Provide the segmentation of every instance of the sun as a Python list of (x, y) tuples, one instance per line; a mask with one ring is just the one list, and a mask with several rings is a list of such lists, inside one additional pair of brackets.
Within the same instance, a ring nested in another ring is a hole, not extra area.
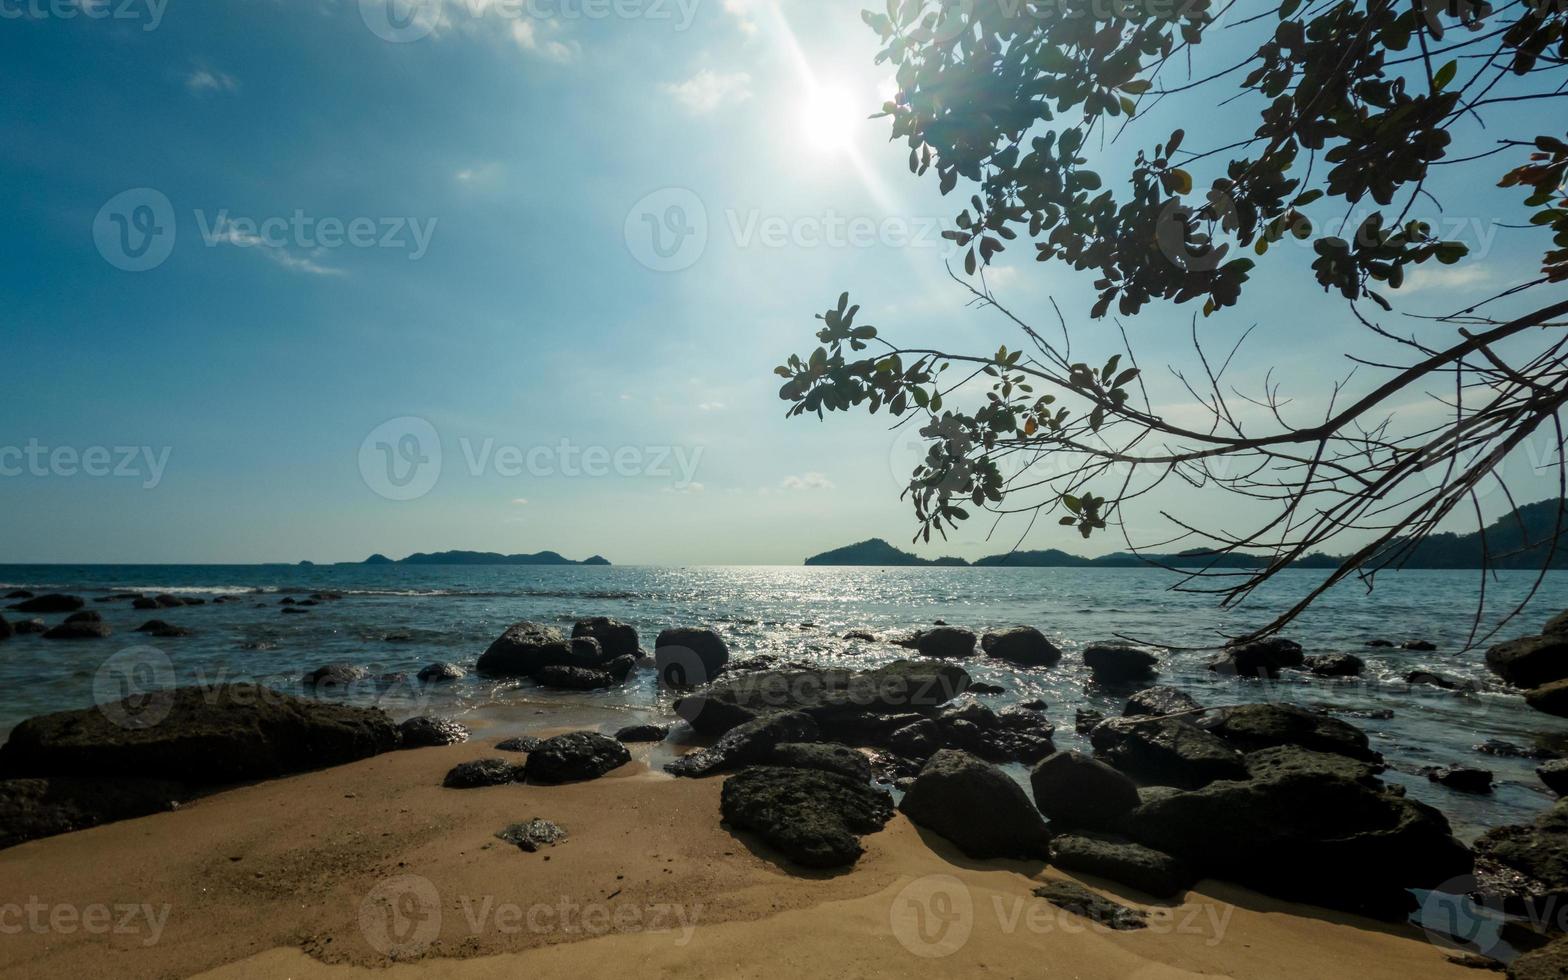
[(799, 110), (799, 124), (803, 143), (822, 154), (835, 154), (847, 150), (853, 142), (856, 127), (863, 114), (857, 111), (857, 101), (841, 86), (830, 84), (815, 84), (808, 90)]

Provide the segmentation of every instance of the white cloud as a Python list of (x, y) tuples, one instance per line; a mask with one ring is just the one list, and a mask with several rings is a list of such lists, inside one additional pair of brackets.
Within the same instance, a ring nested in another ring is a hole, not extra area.
[(660, 87), (690, 113), (699, 115), (711, 113), (722, 106), (744, 102), (751, 98), (751, 76), (745, 72), (718, 73), (708, 69), (704, 69), (682, 82), (666, 84)]
[(345, 274), (344, 270), (323, 266), (309, 257), (297, 256), (283, 247), (271, 245), (260, 235), (243, 231), (231, 220), (226, 220), (217, 227), (213, 240), (220, 243), (226, 243), (240, 248), (255, 249), (263, 256), (286, 269), (319, 276), (340, 276)]
[(674, 494), (699, 494), (705, 492), (705, 485), (699, 482), (691, 482), (683, 486), (669, 487), (664, 487), (662, 492)]
[(833, 489), (835, 486), (823, 473), (812, 471), (799, 476), (788, 476), (782, 480), (780, 486), (785, 490), (804, 491)]
[(551, 39), (541, 39), (534, 21), (525, 18), (511, 20), (511, 36), (516, 45), (523, 50), (537, 54), (549, 60), (561, 63), (572, 61), (579, 52), (580, 47), (576, 42), (566, 43)]
[(723, 411), (726, 407), (724, 403), (715, 401), (713, 402), (705, 402), (701, 403), (697, 406), (700, 412), (708, 412)]
[(186, 87), (192, 94), (201, 95), (217, 92), (234, 92), (238, 90), (238, 82), (234, 77), (223, 72), (207, 68), (196, 68), (186, 79)]
[(759, 29), (758, 18), (765, 0), (724, 0), (723, 6), (726, 11), (736, 19), (739, 29), (749, 35), (755, 35)]
[(527, 498), (515, 498), (510, 502), (514, 505), (519, 506), (526, 506), (529, 502)]
[(1408, 276), (1399, 293), (1408, 294), (1437, 289), (1462, 290), (1476, 288), (1490, 284), (1494, 278), (1492, 270), (1478, 263), (1418, 268)]

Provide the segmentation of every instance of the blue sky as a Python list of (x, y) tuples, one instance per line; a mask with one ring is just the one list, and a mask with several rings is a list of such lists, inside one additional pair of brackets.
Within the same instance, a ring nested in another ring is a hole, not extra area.
[[(772, 367), (812, 345), (813, 315), (851, 288), (873, 322), (907, 340), (985, 352), (1017, 338), (996, 316), (966, 310), (935, 235), (958, 207), (906, 171), (904, 148), (887, 144), (885, 123), (865, 120), (891, 88), (857, 4), (811, 0), (427, 1), (394, 41), (376, 0), (0, 0), (0, 62), (7, 66), (1, 126), (0, 326), (7, 369), (0, 404), (0, 463), (25, 461), (0, 480), (5, 561), (330, 561), (449, 548), (601, 554), (618, 563), (795, 563), (807, 554), (874, 535), (906, 544), (915, 521), (897, 491), (919, 451), (879, 416), (785, 421)], [(1242, 381), (1282, 364), (1304, 410), (1322, 398), (1362, 336), (1345, 311), (1301, 277), (1311, 256), (1299, 249), (1264, 264), (1243, 302), (1202, 325), (1220, 343), (1261, 322), (1237, 368)], [(1020, 313), (1047, 324), (1054, 295), (1089, 361), (1117, 351), (1114, 325), (1087, 321), (1092, 279), (1008, 253), (992, 281)], [(1402, 310), (1444, 312), (1529, 276), (1544, 244), (1502, 230), (1482, 262), (1416, 277)], [(1479, 244), (1495, 220), (1519, 221), (1516, 200), (1474, 181), (1449, 187), (1449, 219)], [(1127, 324), (1146, 364), (1184, 358), (1190, 309), (1151, 309)], [(1011, 545), (1022, 528), (975, 523), (929, 553), (979, 556)], [(1096, 552), (1117, 546), (1048, 526), (1025, 544)], [(1546, 495), (1520, 460), (1521, 500)], [(1176, 493), (1158, 504), (1204, 510), (1206, 499)], [(1150, 143), (1182, 121), (1149, 124)]]

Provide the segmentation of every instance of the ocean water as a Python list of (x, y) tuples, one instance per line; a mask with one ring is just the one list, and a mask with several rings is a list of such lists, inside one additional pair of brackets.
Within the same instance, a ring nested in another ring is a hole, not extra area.
[[(345, 697), (382, 706), (397, 717), (429, 712), (479, 720), (497, 730), (544, 726), (550, 714), (587, 710), (633, 720), (674, 714), (649, 669), (615, 690), (588, 693), (543, 691), (527, 683), (475, 678), (425, 687), (412, 679), (420, 667), (440, 659), (470, 667), (504, 627), (523, 618), (568, 627), (578, 618), (605, 614), (634, 624), (648, 648), (659, 630), (672, 625), (709, 625), (725, 636), (734, 657), (768, 654), (852, 667), (871, 666), (913, 654), (893, 645), (840, 639), (847, 630), (909, 630), (938, 620), (975, 629), (1024, 624), (1040, 628), (1067, 653), (1053, 669), (1023, 669), (981, 657), (965, 664), (976, 680), (1006, 687), (1006, 694), (984, 698), (995, 708), (1037, 698), (1047, 701), (1059, 748), (1087, 747), (1072, 729), (1076, 708), (1119, 714), (1127, 693), (1094, 684), (1077, 653), (1090, 642), (1120, 637), (1184, 649), (1168, 654), (1160, 681), (1188, 690), (1204, 705), (1273, 700), (1332, 708), (1368, 732), (1391, 766), (1386, 778), (1449, 815), (1461, 837), (1531, 817), (1553, 801), (1533, 773), (1537, 761), (1480, 754), (1474, 746), (1491, 738), (1528, 746), (1539, 736), (1568, 737), (1568, 721), (1538, 714), (1486, 672), (1480, 650), (1465, 650), (1479, 594), (1478, 573), (1419, 570), (1381, 576), (1373, 592), (1348, 583), (1323, 598), (1287, 632), (1311, 653), (1354, 652), (1368, 662), (1366, 677), (1342, 682), (1289, 675), (1278, 683), (1218, 678), (1202, 667), (1224, 638), (1265, 622), (1318, 579), (1315, 570), (1290, 570), (1239, 610), (1220, 610), (1211, 597), (1171, 591), (1172, 574), (1152, 569), (824, 568), (787, 567), (19, 566), (0, 565), (0, 592), (18, 588), (83, 595), (115, 630), (111, 640), (63, 642), (22, 635), (0, 645), (0, 736), (30, 715), (93, 704), (114, 686), (131, 648), (152, 646), (180, 684), (251, 679), (297, 692), (303, 672), (333, 661), (366, 665), (378, 676), (407, 676), (353, 687)], [(1471, 764), (1494, 770), (1499, 784), (1490, 797), (1465, 796), (1427, 781), (1421, 767)], [(1502, 638), (1533, 632), (1568, 603), (1568, 572), (1555, 572)], [(242, 598), (221, 604), (136, 612), (125, 602), (90, 601), (120, 591)], [(1486, 623), (1522, 602), (1534, 579), (1532, 572), (1501, 572), (1488, 579)], [(1475, 682), (1476, 690), (1461, 694), (1402, 682), (1416, 668)], [(320, 591), (344, 594), (302, 615), (281, 615), (280, 598)], [(188, 638), (148, 640), (133, 629), (152, 617), (190, 628)], [(1432, 641), (1434, 653), (1367, 648), (1372, 638)]]

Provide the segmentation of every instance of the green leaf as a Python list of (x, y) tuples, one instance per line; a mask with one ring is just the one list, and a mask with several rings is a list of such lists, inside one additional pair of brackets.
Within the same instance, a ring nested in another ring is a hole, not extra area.
[(1433, 79), (1433, 87), (1435, 91), (1442, 91), (1455, 77), (1458, 68), (1457, 61), (1450, 61), (1437, 71)]

